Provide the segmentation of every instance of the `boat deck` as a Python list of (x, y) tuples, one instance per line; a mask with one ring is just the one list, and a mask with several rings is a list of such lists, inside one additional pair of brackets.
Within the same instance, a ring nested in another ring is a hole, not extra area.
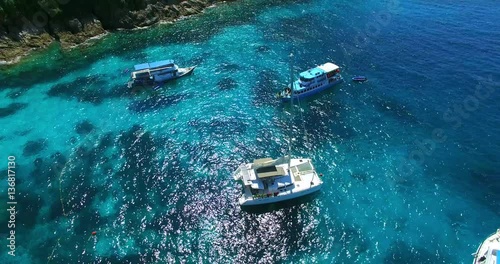
[[(236, 172), (235, 180), (241, 179), (244, 183), (244, 190), (240, 200), (240, 204), (244, 204), (248, 202), (260, 204), (286, 200), (295, 198), (320, 189), (322, 182), (309, 159), (292, 159), (290, 163), (290, 175), (287, 173), (288, 169), (288, 163), (284, 163), (273, 166), (258, 167), (256, 170), (249, 169), (257, 163), (240, 166)], [(274, 160), (258, 161), (259, 165), (267, 165)]]
[(500, 264), (500, 229), (498, 229), (497, 232), (488, 237), (480, 246), (475, 254), (474, 264)]

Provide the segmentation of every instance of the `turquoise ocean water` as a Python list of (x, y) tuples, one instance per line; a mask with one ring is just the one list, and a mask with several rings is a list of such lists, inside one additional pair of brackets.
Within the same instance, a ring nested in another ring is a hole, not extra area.
[[(439, 1), (435, 0), (383, 1), (254, 1), (244, 0), (207, 9), (204, 14), (144, 30), (114, 33), (89, 46), (62, 53), (56, 45), (18, 65), (0, 69), (0, 144), (3, 157), (2, 179), (6, 179), (7, 156), (15, 155), (18, 211), (16, 222), (16, 258), (7, 255), (6, 239), (1, 247), (0, 263), (167, 263), (171, 262), (246, 263), (471, 263), (471, 254), (488, 234), (500, 227), (500, 110), (499, 106), (500, 62), (500, 4), (496, 1)], [(294, 134), (293, 155), (312, 157), (325, 182), (322, 192), (309, 199), (259, 213), (242, 211), (237, 203), (240, 187), (229, 175), (241, 163), (265, 156), (277, 157), (288, 150), (288, 133)], [(329, 61), (341, 66), (345, 84), (301, 102), (303, 118), (288, 105), (283, 105), (273, 97), (288, 81), (289, 54), (293, 51), (295, 72)], [(173, 58), (181, 66), (198, 65), (193, 75), (165, 85), (159, 92), (147, 91), (134, 94), (127, 90), (128, 70), (136, 63)], [(7, 237), (6, 180), (0, 181), (1, 237)], [(351, 76), (366, 75), (370, 80), (362, 85), (349, 82)]]

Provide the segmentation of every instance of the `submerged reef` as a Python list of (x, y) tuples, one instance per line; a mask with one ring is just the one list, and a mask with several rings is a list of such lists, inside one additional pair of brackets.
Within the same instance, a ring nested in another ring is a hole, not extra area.
[(46, 146), (46, 141), (43, 139), (38, 139), (40, 140), (32, 141), (28, 141), (24, 146), (23, 152), (23, 156), (32, 156), (37, 154), (43, 150)]
[(21, 103), (11, 103), (6, 107), (0, 108), (0, 118), (6, 117), (14, 114), (27, 106), (27, 104)]

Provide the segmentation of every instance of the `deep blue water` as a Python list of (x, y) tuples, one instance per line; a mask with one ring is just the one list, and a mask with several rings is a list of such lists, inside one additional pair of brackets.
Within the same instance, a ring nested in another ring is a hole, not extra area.
[[(208, 9), (205, 14), (145, 30), (114, 33), (90, 46), (63, 52), (56, 46), (35, 55), (19, 65), (0, 69), (0, 143), (3, 157), (2, 176), (6, 178), (7, 155), (16, 155), (17, 195), (16, 258), (7, 255), (6, 244), (1, 246), (0, 263), (139, 263), (147, 262), (266, 263), (468, 263), (480, 242), (500, 226), (500, 94), (498, 90), (500, 82), (500, 4), (496, 1), (438, 1), (434, 0), (384, 1), (240, 1)], [(283, 155), (288, 147), (287, 136), (292, 128), (294, 156), (310, 156), (326, 181), (320, 194), (310, 199), (261, 213), (243, 212), (237, 204), (240, 187), (229, 175), (239, 164), (259, 157)], [(305, 115), (290, 116), (290, 106), (283, 105), (273, 97), (288, 81), (288, 53), (293, 52), (296, 73), (329, 60), (341, 66), (346, 83), (300, 103)], [(125, 87), (129, 75), (124, 70), (138, 63), (169, 58), (175, 59), (180, 66), (199, 65), (193, 75), (165, 85), (161, 91), (132, 94)], [(0, 210), (2, 238), (7, 235), (7, 210)], [(350, 77), (361, 74), (370, 79), (361, 85), (349, 82)], [(8, 181), (0, 181), (3, 207)]]

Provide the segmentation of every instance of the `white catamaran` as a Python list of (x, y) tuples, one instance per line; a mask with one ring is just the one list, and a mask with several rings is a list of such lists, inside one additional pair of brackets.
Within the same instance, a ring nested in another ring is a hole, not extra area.
[[(305, 158), (291, 158), (291, 140), (290, 138), (288, 155), (275, 159), (269, 158), (257, 159), (250, 163), (240, 165), (233, 174), (234, 180), (243, 182), (243, 191), (239, 201), (240, 206), (249, 206), (269, 204), (289, 200), (311, 194), (320, 190), (323, 183), (316, 171), (311, 159)], [(293, 100), (292, 102), (292, 110), (293, 108)]]
[(253, 163), (243, 164), (232, 174), (235, 180), (243, 182), (243, 193), (239, 199), (239, 204), (243, 206), (260, 205), (274, 203), (304, 196), (320, 190), (323, 183), (316, 171), (310, 159), (291, 159), (290, 156), (286, 156), (276, 159), (267, 158), (254, 160)]

